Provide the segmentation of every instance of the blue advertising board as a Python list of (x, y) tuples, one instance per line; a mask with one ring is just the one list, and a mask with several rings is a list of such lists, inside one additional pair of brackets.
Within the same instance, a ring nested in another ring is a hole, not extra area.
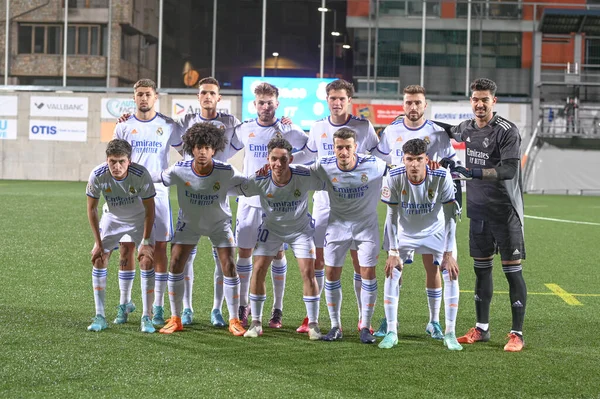
[(251, 119), (256, 117), (256, 110), (254, 106), (254, 89), (260, 82), (267, 82), (276, 86), (279, 90), (279, 106), (275, 116), (279, 117), (286, 116), (290, 118), (294, 124), (298, 125), (308, 131), (314, 122), (329, 115), (326, 99), (326, 85), (336, 79), (302, 78), (276, 77), (243, 77), (242, 110), (242, 119), (245, 120)]

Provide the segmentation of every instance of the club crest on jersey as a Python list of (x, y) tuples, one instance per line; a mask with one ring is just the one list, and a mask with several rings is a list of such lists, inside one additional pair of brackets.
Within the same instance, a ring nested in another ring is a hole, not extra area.
[(225, 125), (221, 124), (220, 126), (219, 124), (219, 128), (222, 130), (225, 130), (226, 129)]
[(294, 193), (295, 198), (296, 197), (300, 197), (301, 195), (301, 193), (299, 189), (296, 189)]
[(428, 192), (428, 197), (431, 201), (434, 197), (434, 191), (431, 189), (429, 189)]
[(361, 182), (366, 183), (368, 181), (368, 177), (364, 172), (361, 177)]
[(162, 136), (163, 135), (163, 131), (161, 127), (160, 127), (156, 130), (156, 134), (160, 136)]
[(483, 146), (487, 148), (488, 147), (490, 143), (489, 144), (489, 139), (487, 136), (483, 141)]
[(385, 198), (390, 198), (390, 189), (387, 187), (383, 187), (382, 192), (382, 196)]
[(275, 137), (279, 138), (283, 138), (282, 134), (280, 133), (282, 132), (276, 131), (275, 133)]
[(131, 194), (135, 194), (137, 193), (134, 187), (132, 186), (129, 187), (129, 191)]
[(428, 146), (431, 142), (431, 141), (429, 137), (430, 136), (425, 136), (423, 139), (423, 140)]
[(215, 192), (219, 190), (220, 190), (221, 186), (220, 187), (220, 182), (217, 181), (213, 186), (213, 191), (215, 191)]

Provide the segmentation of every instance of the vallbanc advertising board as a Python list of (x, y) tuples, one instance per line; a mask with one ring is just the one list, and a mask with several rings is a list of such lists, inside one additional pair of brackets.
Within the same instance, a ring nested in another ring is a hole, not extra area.
[[(87, 141), (87, 119), (89, 114), (87, 97), (61, 97), (39, 96), (30, 96), (30, 116), (33, 118), (29, 120), (29, 140), (54, 141), (64, 141), (83, 142)], [(46, 119), (55, 117), (66, 118), (80, 118), (86, 120), (80, 121), (69, 121)]]
[(245, 120), (256, 118), (257, 114), (254, 104), (254, 90), (256, 86), (262, 82), (267, 82), (277, 87), (279, 91), (279, 105), (276, 115), (278, 117), (287, 116), (297, 125), (308, 131), (315, 121), (323, 118), (329, 115), (326, 99), (326, 85), (335, 79), (301, 78), (275, 77), (243, 77), (242, 100), (242, 119)]

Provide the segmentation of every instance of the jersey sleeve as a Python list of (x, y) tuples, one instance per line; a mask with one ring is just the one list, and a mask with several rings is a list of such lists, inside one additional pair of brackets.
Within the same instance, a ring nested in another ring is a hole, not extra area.
[(371, 152), (372, 151), (378, 146), (379, 140), (379, 139), (375, 130), (373, 126), (370, 121), (367, 120), (368, 126), (368, 130), (367, 135), (365, 139), (365, 143), (364, 147), (367, 151)]
[(503, 134), (500, 140), (499, 144), (501, 160), (514, 159), (520, 159), (520, 148), (521, 140), (520, 135), (517, 128), (513, 126)]
[(303, 150), (307, 143), (308, 139), (307, 135), (300, 127), (296, 125), (292, 125), (292, 129), (288, 133), (285, 138), (289, 141), (293, 148), (295, 153), (297, 151)]
[[(455, 200), (455, 185), (452, 178), (451, 173), (447, 172), (442, 182), (440, 187), (441, 193), (440, 199), (443, 204), (451, 202)], [(444, 169), (439, 169), (442, 170)]]
[(169, 126), (171, 130), (171, 135), (169, 140), (169, 144), (173, 147), (178, 148), (182, 147), (183, 145), (182, 137), (186, 130), (182, 125), (174, 121), (173, 121), (169, 123)]
[(241, 135), (241, 129), (242, 123), (241, 123), (232, 128), (234, 129), (232, 137), (230, 144), (230, 147), (234, 150), (230, 152), (232, 154), (236, 152), (241, 150), (244, 146), (244, 144)]
[(316, 173), (311, 170), (310, 173), (310, 177), (309, 190), (316, 191), (320, 191), (325, 189), (325, 182), (320, 178), (316, 174)]
[(311, 152), (316, 154), (318, 151), (318, 146), (316, 138), (317, 137), (316, 124), (315, 125), (314, 123), (309, 132), (306, 146), (307, 148), (306, 149)]
[(260, 194), (259, 188), (256, 182), (255, 177), (249, 177), (251, 178), (247, 178), (244, 182), (237, 186), (238, 190), (238, 194), (239, 193), (244, 196), (249, 197), (255, 196)]
[(381, 154), (385, 155), (389, 155), (391, 151), (391, 149), (389, 145), (387, 137), (389, 133), (388, 132), (388, 128), (390, 127), (386, 127), (381, 134), (380, 139), (376, 147), (376, 148)]
[(313, 174), (324, 182), (327, 181), (327, 177), (324, 169), (321, 164), (321, 159), (319, 158), (313, 164), (309, 166), (310, 172), (311, 170), (311, 175)]
[(397, 191), (395, 187), (395, 180), (394, 176), (388, 175), (384, 177), (383, 182), (381, 196), (381, 201), (387, 204), (393, 205), (397, 205), (399, 203), (398, 198)]
[(149, 172), (145, 170), (141, 177), (141, 183), (140, 196), (143, 200), (151, 198), (156, 195), (155, 187)]
[(452, 158), (456, 156), (456, 153), (450, 139), (446, 133), (440, 129), (440, 131), (433, 133), (438, 136), (439, 144), (439, 149), (440, 153), (439, 154), (440, 158)]
[(96, 177), (96, 175), (93, 170), (90, 175), (86, 189), (86, 195), (93, 198), (98, 199), (100, 198), (101, 194), (101, 190)]
[(172, 166), (165, 170), (161, 173), (161, 179), (164, 185), (168, 187), (177, 183), (175, 181), (176, 178), (174, 169), (176, 165), (172, 165)]
[(229, 186), (232, 187), (240, 185), (242, 185), (248, 181), (249, 179), (240, 172), (234, 167), (232, 165), (232, 174)]
[(124, 139), (124, 123), (117, 123), (115, 126), (112, 139)]

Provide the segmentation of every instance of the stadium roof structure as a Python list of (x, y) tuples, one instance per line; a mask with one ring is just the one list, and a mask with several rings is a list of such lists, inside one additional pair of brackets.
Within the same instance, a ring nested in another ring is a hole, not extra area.
[(540, 32), (550, 34), (559, 34), (582, 33), (596, 36), (600, 35), (600, 9), (571, 9), (545, 8), (539, 23), (538, 28)]

